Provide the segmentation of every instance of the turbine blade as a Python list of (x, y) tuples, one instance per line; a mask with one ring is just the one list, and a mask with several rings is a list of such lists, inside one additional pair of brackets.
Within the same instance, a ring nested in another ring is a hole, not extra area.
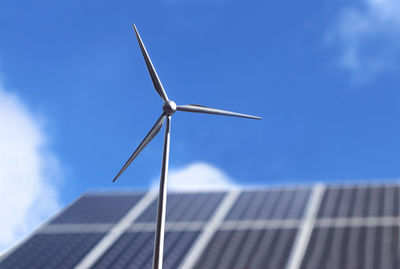
[(146, 146), (157, 134), (160, 130), (166, 117), (167, 116), (163, 113), (159, 118), (140, 144), (136, 149), (116, 176), (113, 180), (114, 183), (117, 179), (126, 169), (133, 161)]
[(152, 80), (154, 86), (156, 90), (163, 100), (165, 103), (169, 100), (160, 80), (153, 65), (145, 47), (143, 43), (136, 27), (134, 23), (133, 26), (139, 45), (147, 67)]
[(189, 104), (191, 105), (178, 105), (177, 108), (178, 111), (201, 113), (212, 114), (229, 116), (246, 118), (255, 119), (261, 120), (261, 117), (254, 116), (245, 114), (227, 111), (208, 107), (194, 104)]

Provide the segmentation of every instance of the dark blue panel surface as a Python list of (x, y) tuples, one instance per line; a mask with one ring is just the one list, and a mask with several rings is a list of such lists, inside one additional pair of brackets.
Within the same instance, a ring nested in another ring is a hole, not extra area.
[[(386, 222), (379, 217), (399, 217), (400, 189), (397, 185), (368, 186), (360, 185), (351, 187), (335, 186), (327, 186), (319, 207), (318, 217), (326, 220), (317, 220), (303, 258), (301, 268), (313, 269), (320, 268), (400, 268), (399, 248), (400, 234), (398, 225), (390, 219)], [(262, 227), (260, 222), (252, 229), (246, 230), (242, 227), (253, 227), (250, 221), (261, 220), (302, 220), (311, 193), (310, 188), (273, 189), (242, 192), (227, 215), (225, 221), (245, 221), (247, 226), (225, 223), (208, 244), (194, 268), (242, 269), (275, 268), (284, 268), (287, 264), (298, 229), (281, 228), (269, 229)], [(65, 228), (64, 233), (52, 234), (37, 234), (0, 262), (0, 268), (74, 268), (105, 234), (101, 233), (73, 233), (74, 229), (53, 225), (53, 231)], [(116, 223), (139, 201), (142, 195), (124, 195), (85, 195), (54, 220), (51, 224), (77, 224)], [(151, 268), (153, 251), (154, 232), (148, 224), (131, 227), (142, 231), (131, 231), (124, 233), (98, 261), (93, 268)], [(172, 222), (208, 221), (227, 193), (173, 193), (168, 195), (167, 222), (170, 230)], [(178, 268), (199, 235), (201, 231), (182, 230), (186, 227), (199, 227), (180, 223), (175, 228), (181, 228), (167, 231), (165, 238), (164, 268)], [(135, 223), (155, 223), (156, 199), (143, 213)], [(363, 223), (362, 217), (374, 217), (373, 222)], [(357, 216), (357, 220), (345, 220), (335, 221), (336, 218), (351, 218)], [(86, 227), (82, 231), (96, 227), (79, 225), (74, 227)], [(344, 225), (354, 224), (351, 228)]]
[(318, 215), (319, 218), (339, 218), (362, 217), (381, 217), (385, 216), (390, 217), (400, 216), (399, 206), (400, 202), (399, 200), (400, 188), (397, 186), (392, 186), (360, 186), (338, 187), (327, 188), (324, 194)]
[(207, 269), (211, 268), (226, 269), (236, 268), (241, 269), (249, 268), (254, 269), (280, 269), (284, 268), (289, 258), (297, 230), (295, 229), (256, 229), (254, 230), (236, 230), (218, 231), (211, 240), (195, 266), (196, 269), (202, 268)]
[[(176, 193), (168, 195), (167, 200), (167, 210), (166, 221), (174, 221), (172, 222), (181, 221), (207, 221), (211, 216), (214, 211), (219, 204), (226, 193), (216, 192), (211, 193), (184, 193), (180, 194)], [(156, 218), (157, 206), (157, 201), (154, 201), (144, 213), (140, 216), (136, 222), (155, 222)]]
[(280, 219), (301, 219), (303, 215), (310, 193), (310, 189), (288, 190), (284, 189), (280, 190), (244, 191), (239, 197), (235, 204), (230, 211), (225, 220), (257, 220)]
[(39, 234), (35, 235), (3, 260), (0, 264), (0, 268), (20, 269), (40, 269), (69, 268), (73, 268), (105, 234), (99, 233), (81, 234), (75, 233), (77, 234)]
[(140, 194), (124, 195), (87, 195), (80, 198), (70, 207), (58, 217), (51, 222), (51, 224), (85, 223), (114, 223), (119, 221), (140, 199), (144, 195)]
[[(122, 236), (101, 258), (92, 268), (152, 268), (152, 261), (154, 244), (154, 232), (129, 232), (122, 235)], [(163, 269), (176, 269), (182, 261), (186, 254), (197, 237), (200, 232), (186, 231), (184, 232), (166, 232), (165, 236), (164, 259)]]
[(343, 227), (315, 228), (313, 232), (303, 260), (301, 268), (313, 269), (326, 268), (351, 268), (396, 269), (400, 268), (399, 243), (399, 226), (373, 226), (371, 227)]

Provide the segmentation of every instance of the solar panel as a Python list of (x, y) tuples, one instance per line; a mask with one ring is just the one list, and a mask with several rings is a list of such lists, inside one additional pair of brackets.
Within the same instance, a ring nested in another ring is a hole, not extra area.
[(287, 190), (283, 189), (256, 191), (245, 191), (242, 193), (226, 218), (226, 220), (256, 220), (279, 219), (300, 219), (303, 215), (304, 210), (310, 193), (310, 189), (302, 188), (304, 189), (293, 189)]
[(85, 234), (81, 233), (72, 233), (70, 234), (36, 234), (15, 251), (12, 255), (7, 256), (0, 264), (0, 268), (20, 269), (29, 268), (33, 269), (56, 268), (73, 268), (104, 235), (101, 233), (89, 233)]
[(121, 219), (140, 199), (144, 194), (119, 194), (117, 195), (87, 195), (80, 198), (63, 212), (60, 216), (57, 217), (50, 223), (55, 224), (82, 223), (114, 223)]
[(328, 188), (324, 195), (318, 216), (321, 218), (368, 217), (399, 216), (399, 192), (400, 188), (396, 186), (353, 186), (351, 187), (338, 187)]
[[(210, 217), (226, 193), (218, 192), (205, 193), (173, 193), (168, 195), (167, 200), (167, 209), (166, 220), (167, 222), (190, 221), (207, 221)], [(157, 203), (156, 199), (143, 214), (138, 219), (136, 222), (156, 222)]]
[(394, 226), (352, 227), (351, 226), (341, 227), (324, 227), (316, 228), (311, 237), (301, 268), (373, 268), (400, 268), (399, 245), (399, 225)]
[[(400, 186), (396, 184), (361, 185), (342, 185), (265, 189), (222, 192), (174, 193), (168, 195), (168, 201), (164, 259), (164, 268), (219, 268), (225, 269), (268, 268), (310, 269), (317, 268), (400, 268), (399, 244), (400, 212)], [(33, 234), (31, 238), (0, 260), (0, 268), (89, 268), (151, 268), (157, 197), (153, 194), (85, 194), (52, 221)]]
[(294, 241), (296, 234), (296, 229), (258, 229), (254, 230), (238, 230), (218, 231), (209, 244), (194, 268), (217, 268), (221, 269), (238, 268), (250, 268), (254, 269), (263, 268), (275, 268), (279, 269), (284, 267)]
[[(154, 232), (128, 232), (123, 234), (121, 238), (111, 247), (93, 267), (94, 268), (152, 268), (152, 258), (154, 238)], [(167, 231), (165, 237), (164, 268), (177, 268), (184, 256), (195, 240), (199, 233), (198, 231), (191, 231), (173, 232)]]

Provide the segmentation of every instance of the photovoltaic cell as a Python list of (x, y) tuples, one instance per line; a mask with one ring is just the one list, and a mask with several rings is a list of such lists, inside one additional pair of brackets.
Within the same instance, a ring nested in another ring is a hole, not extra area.
[(390, 269), (400, 268), (399, 243), (399, 226), (376, 226), (374, 227), (325, 227), (315, 228), (313, 232), (303, 260), (301, 268), (313, 269), (326, 268), (350, 268), (377, 269), (381, 268)]
[[(301, 269), (332, 268), (361, 268), (365, 269), (384, 268), (400, 268), (399, 226), (394, 217), (400, 217), (400, 186), (392, 185), (370, 186), (361, 185), (351, 186), (326, 186), (318, 211), (317, 218), (301, 264)], [(311, 192), (310, 188), (285, 188), (241, 192), (224, 221), (212, 238), (198, 260), (195, 268), (241, 269), (276, 268), (286, 268), (297, 233), (297, 222), (287, 222), (288, 226), (278, 226), (281, 220), (301, 220), (308, 204)], [(112, 194), (98, 195), (84, 195), (49, 224), (49, 229), (44, 228), (0, 262), (0, 268), (74, 268), (105, 234), (100, 232), (95, 233), (95, 228), (102, 232), (105, 226), (96, 224), (115, 224), (138, 202), (143, 195)], [(186, 223), (191, 221), (200, 222), (208, 222), (227, 193), (173, 193), (168, 195), (167, 218), (167, 227), (164, 252), (164, 268), (178, 268), (202, 231), (203, 223)], [(154, 232), (152, 228), (155, 221), (157, 200), (155, 200), (141, 215), (133, 226), (126, 232), (102, 255), (93, 268), (151, 268), (153, 251)], [(253, 226), (251, 222), (257, 220), (275, 220), (271, 222), (258, 222)], [(75, 226), (57, 225), (53, 224), (80, 224)]]
[(105, 234), (99, 233), (95, 233), (85, 234), (38, 234), (34, 236), (12, 253), (0, 262), (0, 268), (20, 269), (24, 269), (28, 268), (33, 269), (73, 268)]
[(246, 191), (245, 191), (240, 194), (238, 199), (226, 218), (226, 220), (261, 220), (284, 219), (301, 219), (303, 215), (310, 193), (310, 189), (292, 189), (288, 190), (283, 189), (279, 190)]
[(195, 267), (197, 269), (203, 268), (207, 269), (211, 268), (226, 269), (236, 268), (241, 269), (249, 268), (254, 269), (279, 269), (284, 268), (291, 250), (296, 234), (296, 229), (256, 229), (254, 230), (223, 230), (216, 233), (204, 251)]
[(63, 213), (52, 221), (51, 224), (86, 223), (113, 223), (117, 222), (139, 201), (143, 194), (124, 194), (122, 195), (87, 195), (80, 198)]
[[(179, 193), (169, 194), (167, 198), (167, 209), (166, 220), (167, 222), (188, 221), (207, 221), (226, 194), (221, 192), (213, 192), (211, 193)], [(157, 209), (157, 199), (143, 213), (136, 222), (155, 222)]]
[(353, 187), (331, 188), (327, 188), (323, 197), (318, 216), (320, 218), (339, 218), (362, 217), (394, 217), (399, 216), (399, 187), (391, 186), (377, 186), (365, 187), (367, 186), (357, 187)]
[[(102, 257), (92, 268), (152, 268), (152, 262), (154, 243), (154, 232), (128, 232), (123, 235)], [(183, 232), (166, 232), (165, 236), (164, 257), (164, 261), (163, 268), (168, 269), (175, 269), (182, 261), (185, 255), (198, 236), (199, 232), (189, 231), (185, 231)]]

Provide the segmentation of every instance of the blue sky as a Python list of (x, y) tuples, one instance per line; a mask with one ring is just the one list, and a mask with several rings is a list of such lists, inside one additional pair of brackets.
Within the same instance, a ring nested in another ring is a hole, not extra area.
[(194, 163), (206, 163), (219, 170), (236, 183), (253, 185), (368, 180), (396, 180), (400, 174), (399, 82), (400, 34), (400, 4), (394, 0), (312, 1), (307, 2), (218, 0), (102, 1), (19, 1), (3, 0), (0, 4), (0, 78), (3, 93), (13, 95), (41, 132), (44, 142), (38, 144), (36, 154), (51, 156), (50, 166), (57, 166), (55, 183), (46, 171), (47, 182), (57, 194), (57, 202), (61, 207), (85, 191), (95, 189), (148, 188), (159, 175), (162, 149), (162, 134), (155, 139), (117, 182), (112, 184), (112, 179), (161, 113), (162, 102), (153, 88), (131, 26), (136, 24), (169, 97), (179, 104), (194, 103), (262, 116), (263, 120), (257, 121), (206, 115), (179, 113), (173, 116), (170, 166), (177, 171)]

